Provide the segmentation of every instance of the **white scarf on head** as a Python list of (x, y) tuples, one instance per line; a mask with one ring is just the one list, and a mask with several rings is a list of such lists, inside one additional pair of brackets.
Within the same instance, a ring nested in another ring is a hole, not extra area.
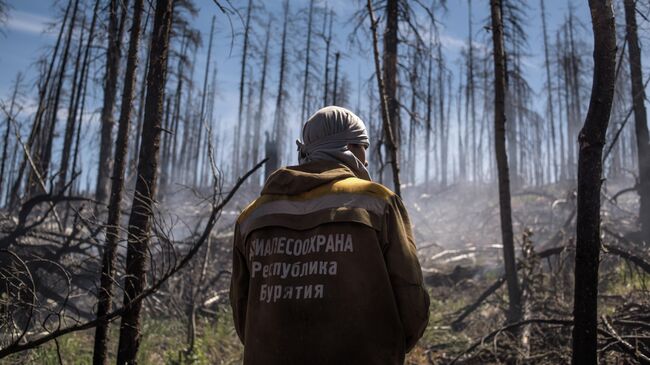
[(352, 112), (344, 108), (335, 106), (329, 106), (321, 109), (311, 116), (305, 124), (302, 131), (303, 142), (297, 140), (300, 164), (318, 160), (326, 160), (340, 162), (350, 168), (357, 177), (371, 181), (369, 173), (364, 165), (347, 147), (348, 143), (368, 146), (369, 142), (366, 127), (362, 120)]

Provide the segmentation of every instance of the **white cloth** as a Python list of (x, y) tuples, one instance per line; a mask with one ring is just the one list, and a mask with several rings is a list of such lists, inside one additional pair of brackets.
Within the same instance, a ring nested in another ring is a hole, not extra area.
[(318, 160), (325, 160), (336, 161), (344, 164), (351, 169), (356, 176), (363, 179), (371, 180), (369, 173), (364, 164), (347, 148), (347, 144), (356, 144), (368, 147), (369, 143), (368, 135), (364, 122), (352, 112), (344, 108), (335, 106), (329, 106), (319, 110), (309, 118), (303, 127), (302, 132), (303, 142), (297, 140), (299, 155), (299, 163), (302, 164)]

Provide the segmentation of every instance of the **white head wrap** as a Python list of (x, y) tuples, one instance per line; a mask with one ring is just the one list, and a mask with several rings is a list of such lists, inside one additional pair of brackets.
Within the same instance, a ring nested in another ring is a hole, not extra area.
[(369, 146), (369, 140), (365, 125), (361, 119), (352, 112), (344, 108), (335, 106), (329, 106), (319, 110), (309, 118), (303, 127), (302, 133), (303, 141), (296, 141), (299, 153), (299, 163), (302, 164), (317, 160), (326, 160), (339, 162), (344, 164), (352, 170), (356, 176), (371, 181), (368, 171), (362, 162), (347, 148), (347, 144), (355, 144)]

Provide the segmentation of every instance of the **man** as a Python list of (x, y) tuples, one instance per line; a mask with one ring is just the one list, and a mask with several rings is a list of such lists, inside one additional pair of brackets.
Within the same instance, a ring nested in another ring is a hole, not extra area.
[(403, 364), (405, 355), (422, 335), (428, 321), (429, 297), (423, 286), (422, 275), (407, 213), (399, 197), (383, 186), (370, 181), (365, 154), (369, 143), (364, 122), (347, 109), (329, 106), (316, 112), (303, 127), (303, 143), (298, 142), (300, 165), (279, 169), (268, 178), (259, 198), (246, 208), (238, 218), (235, 232), (230, 297), (236, 330), (244, 345), (244, 365), (305, 364)]

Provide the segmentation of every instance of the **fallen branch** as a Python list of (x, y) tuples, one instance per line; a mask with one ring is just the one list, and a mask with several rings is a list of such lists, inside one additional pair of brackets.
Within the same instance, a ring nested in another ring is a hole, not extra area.
[(609, 335), (616, 339), (622, 346), (621, 347), (625, 352), (632, 356), (638, 361), (644, 364), (650, 364), (650, 358), (641, 352), (629, 343), (623, 339), (617, 333), (604, 315), (601, 318), (607, 330)]
[(638, 184), (634, 186), (624, 189), (623, 189), (612, 196), (611, 199), (612, 201), (617, 202), (617, 198), (622, 195), (629, 192), (637, 191), (639, 186)]
[(624, 250), (622, 248), (607, 244), (603, 244), (603, 248), (606, 253), (613, 254), (620, 257), (633, 263), (637, 266), (645, 271), (646, 273), (650, 274), (650, 263), (640, 256)]

